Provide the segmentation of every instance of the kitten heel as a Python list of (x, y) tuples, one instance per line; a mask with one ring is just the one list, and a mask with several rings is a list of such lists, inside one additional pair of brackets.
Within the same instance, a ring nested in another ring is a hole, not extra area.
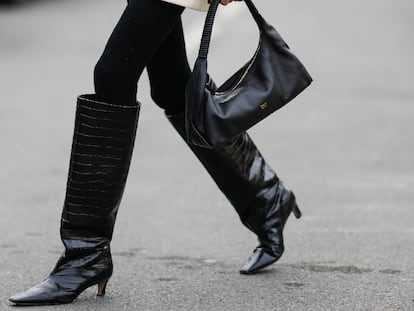
[(297, 204), (295, 203), (296, 204), (292, 207), (292, 211), (295, 217), (298, 219), (302, 216), (302, 213), (299, 208)]
[(108, 285), (108, 280), (103, 280), (105, 281), (102, 281), (97, 284), (98, 286), (98, 291), (97, 296), (100, 297), (104, 296), (106, 291), (107, 283)]

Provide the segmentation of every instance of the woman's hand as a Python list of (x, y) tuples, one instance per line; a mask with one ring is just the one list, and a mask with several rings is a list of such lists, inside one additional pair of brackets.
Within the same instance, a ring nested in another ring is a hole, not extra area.
[(242, 0), (222, 0), (219, 2), (223, 5), (226, 5), (233, 1), (244, 1)]

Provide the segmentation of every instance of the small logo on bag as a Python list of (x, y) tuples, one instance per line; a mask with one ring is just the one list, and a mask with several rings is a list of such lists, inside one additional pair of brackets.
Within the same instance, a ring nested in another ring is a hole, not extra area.
[(262, 104), (261, 103), (260, 107), (262, 110), (266, 109), (268, 107), (268, 103), (266, 102)]

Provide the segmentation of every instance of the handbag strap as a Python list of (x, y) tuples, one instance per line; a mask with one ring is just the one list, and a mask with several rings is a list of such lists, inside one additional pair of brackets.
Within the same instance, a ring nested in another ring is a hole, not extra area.
[[(207, 14), (205, 22), (202, 36), (200, 46), (198, 57), (201, 58), (206, 59), (208, 54), (210, 44), (213, 25), (215, 17), (220, 1), (221, 0), (212, 0)], [(261, 33), (265, 27), (265, 22), (264, 20), (251, 0), (244, 0), (251, 14), (258, 26)]]

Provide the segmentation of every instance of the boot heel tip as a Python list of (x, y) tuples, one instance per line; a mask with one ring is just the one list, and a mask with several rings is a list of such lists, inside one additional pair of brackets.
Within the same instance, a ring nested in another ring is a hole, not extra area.
[(298, 207), (296, 205), (292, 210), (293, 213), (296, 218), (298, 219), (302, 217), (302, 213)]
[(105, 281), (101, 282), (97, 284), (98, 286), (98, 290), (97, 295), (98, 297), (102, 297), (104, 296), (106, 292), (106, 288), (108, 281)]

